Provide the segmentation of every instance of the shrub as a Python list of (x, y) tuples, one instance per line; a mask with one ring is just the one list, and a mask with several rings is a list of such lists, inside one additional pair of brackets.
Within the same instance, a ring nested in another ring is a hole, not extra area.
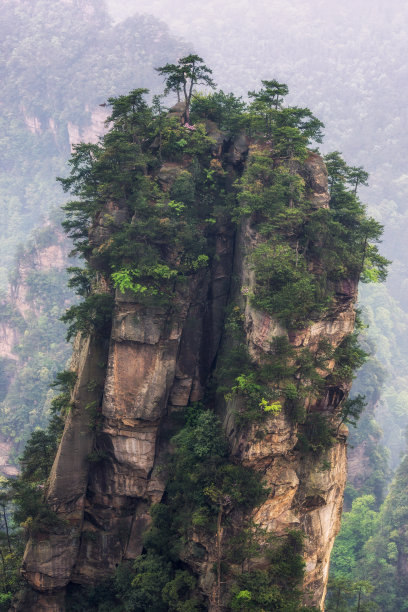
[(80, 304), (71, 306), (61, 318), (64, 323), (68, 323), (67, 340), (71, 339), (79, 332), (86, 337), (92, 333), (98, 336), (105, 337), (109, 335), (111, 323), (113, 306), (113, 299), (111, 295), (107, 294), (98, 294), (96, 293), (89, 296)]

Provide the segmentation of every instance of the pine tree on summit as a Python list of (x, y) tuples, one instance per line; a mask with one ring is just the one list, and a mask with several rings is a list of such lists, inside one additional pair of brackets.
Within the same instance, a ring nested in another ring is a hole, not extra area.
[(189, 124), (190, 116), (190, 108), (194, 85), (198, 83), (206, 85), (214, 89), (216, 85), (211, 77), (212, 70), (205, 65), (202, 58), (197, 55), (191, 54), (180, 59), (177, 64), (171, 64), (169, 63), (164, 66), (155, 69), (161, 76), (165, 76), (165, 93), (172, 91), (176, 92), (180, 102), (180, 92), (183, 91), (185, 105), (184, 118), (185, 123)]

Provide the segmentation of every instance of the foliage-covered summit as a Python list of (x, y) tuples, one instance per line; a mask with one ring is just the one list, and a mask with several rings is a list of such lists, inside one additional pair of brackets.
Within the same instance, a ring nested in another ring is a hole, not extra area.
[[(377, 244), (383, 231), (381, 225), (366, 215), (364, 206), (357, 197), (357, 186), (368, 178), (361, 168), (349, 168), (336, 152), (327, 157), (330, 173), (331, 207), (317, 207), (310, 200), (302, 168), (310, 153), (307, 147), (314, 141), (321, 142), (323, 124), (307, 109), (282, 106), (287, 87), (275, 80), (262, 82), (263, 88), (258, 92), (250, 92), (252, 101), (249, 105), (232, 95), (219, 92), (208, 95), (193, 94), (195, 83), (202, 81), (212, 86), (210, 71), (198, 56), (187, 56), (176, 65), (168, 64), (158, 70), (166, 76), (167, 91), (184, 91), (184, 113), (165, 113), (158, 97), (150, 107), (143, 98), (147, 90), (138, 89), (125, 96), (108, 99), (113, 111), (108, 120), (110, 129), (98, 144), (82, 144), (76, 147), (71, 160), (71, 176), (60, 180), (65, 190), (73, 193), (78, 199), (66, 205), (65, 229), (74, 240), (75, 250), (123, 291), (130, 290), (151, 303), (168, 303), (178, 282), (207, 264), (211, 255), (211, 230), (217, 218), (230, 216), (237, 223), (247, 216), (255, 226), (262, 239), (252, 255), (256, 282), (252, 299), (254, 305), (278, 318), (288, 327), (302, 327), (329, 309), (337, 282), (347, 279), (384, 280), (388, 261), (379, 254)], [(239, 133), (247, 135), (253, 144), (243, 173), (231, 186), (225, 159), (215, 156), (208, 120), (218, 121), (227, 142)], [(174, 161), (181, 165), (169, 191), (163, 185), (163, 174)], [(103, 224), (105, 230), (103, 239), (96, 237), (95, 223)], [(76, 306), (65, 319), (83, 316)]]

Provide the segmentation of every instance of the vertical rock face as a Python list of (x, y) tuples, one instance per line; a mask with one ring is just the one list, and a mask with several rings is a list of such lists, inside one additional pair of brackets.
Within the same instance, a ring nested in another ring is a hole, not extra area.
[[(225, 308), (230, 300), (239, 301), (244, 315), (244, 332), (249, 352), (254, 359), (261, 359), (275, 337), (287, 334), (277, 321), (254, 308), (247, 297), (231, 287), (231, 278), (237, 279), (236, 285), (251, 287), (254, 281), (248, 254), (260, 238), (247, 222), (235, 234), (230, 226), (217, 226), (214, 239), (216, 253), (211, 268), (199, 271), (177, 290), (177, 304), (171, 309), (144, 307), (137, 303), (135, 295), (117, 293), (109, 346), (92, 338), (78, 343), (73, 364), (79, 378), (73, 395), (73, 404), (50, 478), (47, 501), (65, 522), (61, 533), (41, 533), (29, 541), (24, 558), (23, 574), (33, 591), (29, 594), (31, 610), (64, 610), (62, 592), (67, 583), (94, 584), (112, 574), (122, 559), (135, 559), (142, 551), (142, 536), (150, 522), (149, 507), (162, 498), (166, 482), (162, 467), (174, 426), (173, 416), (190, 402), (201, 400), (223, 341)], [(284, 413), (266, 419), (261, 437), (256, 424), (238, 429), (234, 423), (234, 399), (219, 407), (232, 454), (236, 461), (261, 473), (269, 490), (268, 498), (252, 514), (253, 521), (266, 530), (281, 535), (291, 528), (301, 529), (305, 535), (305, 602), (323, 607), (330, 553), (339, 525), (346, 474), (346, 428), (339, 427), (334, 445), (319, 456), (302, 453), (297, 444), (300, 427)], [(323, 339), (336, 348), (353, 329), (356, 282), (338, 285), (333, 310), (304, 330), (299, 330), (287, 336), (293, 346), (313, 348)], [(310, 199), (316, 207), (328, 207), (327, 174), (319, 155), (311, 154), (303, 169)], [(197, 560), (185, 553), (184, 560), (198, 576), (201, 589), (213, 610), (211, 595), (214, 581), (215, 541), (200, 541), (203, 551), (202, 560)], [(305, 400), (305, 409), (332, 416), (348, 388), (329, 387), (324, 398)], [(248, 143), (241, 139), (229, 146), (230, 171), (234, 173), (247, 155)], [(163, 180), (170, 180), (171, 168), (163, 168)], [(27, 603), (15, 602), (15, 610), (25, 610)], [(219, 145), (216, 155), (226, 148), (225, 142)], [(97, 413), (97, 423), (92, 417), (93, 408)]]
[[(235, 400), (228, 401), (224, 413), (224, 426), (230, 441), (231, 453), (240, 463), (261, 473), (270, 492), (268, 499), (251, 515), (255, 523), (269, 532), (283, 536), (291, 529), (300, 529), (305, 535), (304, 558), (306, 565), (304, 585), (304, 603), (323, 609), (329, 569), (330, 553), (340, 526), (344, 490), (347, 476), (347, 463), (346, 444), (348, 431), (345, 426), (338, 427), (334, 445), (319, 456), (302, 453), (298, 447), (298, 428), (284, 411), (262, 423), (262, 427), (254, 426), (237, 430), (234, 422)], [(357, 282), (341, 283), (336, 289), (334, 314), (314, 323), (307, 329), (288, 334), (293, 347), (315, 349), (321, 340), (327, 340), (334, 349), (353, 331), (355, 320), (354, 304), (357, 296)], [(288, 335), (275, 319), (253, 308), (248, 298), (233, 290), (231, 297), (244, 313), (244, 326), (246, 341), (250, 354), (259, 361), (267, 351), (275, 337)], [(238, 288), (246, 287), (246, 295), (253, 289), (254, 277), (249, 256), (260, 239), (248, 222), (239, 230), (236, 240), (234, 270)], [(312, 202), (317, 207), (328, 207), (327, 174), (320, 156), (312, 155), (305, 165), (305, 174)], [(307, 412), (320, 412), (330, 419), (335, 414), (339, 402), (349, 390), (348, 385), (341, 388), (329, 386), (323, 399), (306, 398)], [(206, 563), (207, 575), (201, 584), (211, 583), (212, 565), (215, 561), (214, 550), (208, 550), (209, 558)]]

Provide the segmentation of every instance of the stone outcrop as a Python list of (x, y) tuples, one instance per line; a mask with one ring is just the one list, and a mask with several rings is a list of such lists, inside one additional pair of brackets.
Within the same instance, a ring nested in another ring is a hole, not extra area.
[[(87, 142), (96, 143), (100, 137), (106, 130), (105, 122), (108, 116), (108, 113), (105, 108), (98, 108), (91, 110), (87, 108), (85, 110), (90, 113), (89, 123), (86, 125), (81, 127), (71, 122), (67, 121), (67, 131), (69, 143), (72, 150), (75, 145), (81, 142)], [(52, 129), (51, 124), (49, 129)]]
[[(235, 398), (227, 403), (224, 413), (224, 426), (230, 441), (232, 455), (244, 465), (262, 473), (271, 493), (265, 503), (252, 514), (254, 522), (266, 530), (282, 536), (290, 529), (299, 529), (306, 535), (304, 553), (306, 571), (304, 583), (305, 603), (323, 609), (329, 569), (330, 553), (340, 526), (344, 490), (347, 476), (347, 463), (346, 444), (348, 432), (345, 426), (339, 426), (335, 445), (319, 456), (305, 455), (297, 449), (298, 428), (284, 412), (267, 420), (260, 427), (252, 426), (237, 431), (234, 421), (236, 402)], [(245, 287), (250, 295), (254, 282), (254, 274), (248, 257), (260, 238), (247, 222), (241, 228), (236, 237), (234, 271), (238, 290), (232, 293), (233, 303), (239, 303), (243, 312), (247, 346), (252, 357), (259, 359), (269, 348), (274, 337), (288, 334), (275, 319), (253, 308), (249, 300), (239, 289)], [(315, 349), (322, 339), (328, 340), (332, 347), (336, 347), (354, 330), (355, 316), (354, 305), (357, 294), (357, 282), (341, 283), (336, 289), (336, 297), (332, 315), (315, 322), (306, 329), (289, 334), (289, 340), (294, 347)], [(306, 161), (304, 174), (307, 178), (312, 203), (316, 206), (328, 207), (327, 173), (320, 157), (314, 154)], [(323, 413), (329, 418), (335, 414), (339, 402), (349, 390), (349, 385), (342, 388), (328, 388), (325, 398), (306, 400), (307, 410)], [(200, 576), (201, 587), (211, 601), (212, 575), (216, 552), (213, 543), (200, 542), (208, 552), (202, 567), (194, 569)], [(328, 371), (335, 365), (331, 361)]]
[[(173, 309), (141, 307), (134, 295), (117, 293), (109, 346), (92, 339), (78, 341), (72, 367), (79, 373), (73, 396), (73, 406), (51, 474), (47, 496), (48, 502), (65, 522), (61, 532), (40, 534), (29, 541), (24, 558), (23, 574), (32, 590), (22, 602), (15, 602), (14, 610), (24, 610), (25, 601), (30, 601), (31, 611), (64, 611), (63, 590), (68, 583), (93, 584), (112, 574), (122, 559), (134, 559), (142, 552), (142, 536), (151, 521), (148, 511), (151, 504), (161, 500), (165, 486), (163, 461), (174, 426), (173, 416), (190, 402), (201, 399), (223, 340), (225, 307), (230, 299), (239, 300), (244, 314), (244, 329), (249, 353), (258, 359), (276, 336), (287, 333), (273, 318), (256, 310), (245, 295), (237, 295), (230, 278), (238, 279), (234, 285), (252, 287), (255, 280), (247, 257), (259, 237), (246, 222), (236, 233), (229, 225), (218, 224), (214, 231), (215, 253), (211, 268), (199, 271), (177, 290), (177, 303)], [(283, 535), (289, 527), (300, 528), (305, 535), (305, 602), (323, 607), (330, 552), (339, 527), (346, 472), (346, 428), (340, 428), (334, 446), (318, 457), (303, 454), (297, 446), (299, 426), (282, 413), (265, 421), (261, 438), (255, 425), (239, 430), (234, 425), (234, 399), (219, 407), (233, 456), (241, 463), (261, 473), (270, 492), (267, 500), (253, 512), (253, 520), (268, 531)], [(288, 337), (293, 346), (314, 348), (324, 338), (335, 348), (353, 330), (356, 283), (338, 285), (335, 308), (321, 319)], [(185, 551), (184, 560), (198, 575), (200, 588), (213, 611), (215, 542), (196, 539), (203, 552), (199, 561)], [(328, 207), (327, 174), (322, 160), (317, 154), (311, 154), (303, 169), (310, 199), (316, 207)], [(214, 156), (228, 155), (231, 174), (244, 162), (248, 153), (248, 142), (241, 138), (232, 143), (218, 140)], [(333, 415), (347, 388), (329, 388), (325, 397), (315, 401), (311, 397), (306, 403), (307, 410)], [(158, 178), (165, 183), (174, 179), (178, 168), (163, 167)], [(102, 220), (99, 237), (105, 237)]]

